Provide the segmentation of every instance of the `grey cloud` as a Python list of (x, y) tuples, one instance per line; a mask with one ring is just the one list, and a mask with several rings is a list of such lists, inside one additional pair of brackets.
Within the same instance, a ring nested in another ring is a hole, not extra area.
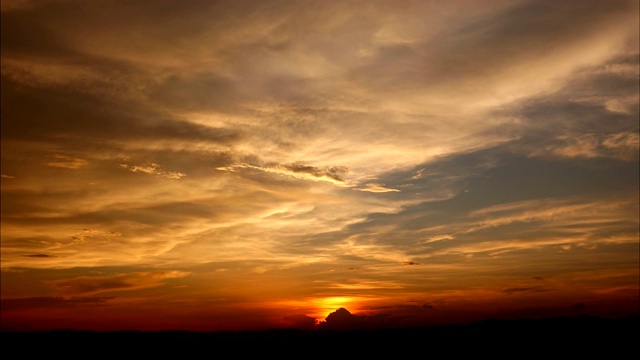
[[(640, 91), (637, 71), (631, 73), (610, 71), (606, 69), (625, 68), (630, 67), (637, 68), (638, 60), (638, 53), (631, 56), (627, 55), (616, 57), (603, 64), (581, 70), (559, 90), (553, 93), (536, 96), (520, 102), (512, 104), (500, 110), (502, 115), (521, 119), (519, 125), (522, 138), (530, 140), (552, 139), (560, 135), (564, 135), (572, 137), (589, 134), (601, 134), (605, 136), (618, 133), (631, 132), (638, 133), (638, 95)], [(626, 112), (616, 111), (607, 108), (607, 101), (631, 98), (631, 103)], [(544, 147), (544, 143), (537, 146)]]
[(368, 84), (395, 91), (408, 87), (413, 90), (418, 86), (439, 87), (453, 91), (464, 92), (470, 89), (460, 86), (485, 78), (489, 78), (525, 62), (543, 60), (546, 55), (562, 51), (566, 48), (586, 41), (615, 24), (626, 24), (630, 30), (634, 19), (631, 14), (637, 11), (637, 4), (631, 1), (621, 1), (615, 2), (585, 1), (578, 4), (552, 1), (525, 1), (486, 16), (479, 16), (467, 23), (450, 25), (451, 30), (444, 31), (420, 43), (412, 45), (394, 45), (380, 48), (369, 64), (365, 65), (354, 72), (355, 78)]
[[(428, 230), (434, 226), (444, 227), (475, 221), (469, 218), (471, 212), (492, 206), (536, 199), (566, 199), (570, 201), (593, 198), (628, 199), (628, 194), (637, 190), (639, 171), (637, 163), (600, 158), (583, 160), (530, 158), (512, 153), (508, 144), (496, 147), (463, 154), (452, 155), (433, 162), (420, 165), (413, 169), (389, 173), (379, 178), (391, 186), (408, 185), (403, 192), (396, 194), (400, 198), (411, 190), (411, 198), (415, 198), (415, 192), (427, 191), (435, 185), (452, 195), (443, 199), (426, 199), (422, 202), (404, 206), (396, 213), (369, 213), (364, 220), (350, 225), (338, 231), (320, 234), (305, 239), (301, 244), (323, 247), (330, 243), (336, 243), (352, 236), (364, 236), (368, 234), (379, 244), (383, 244), (410, 251), (416, 261), (420, 261), (419, 253), (424, 255), (451, 247), (488, 239), (499, 241), (510, 241), (514, 239), (536, 239), (543, 235), (560, 237), (577, 236), (571, 225), (556, 224), (542, 230), (543, 219), (507, 224), (497, 227), (489, 227), (465, 234), (458, 225), (447, 231), (461, 231), (452, 241), (431, 242), (419, 251), (415, 246), (416, 242), (427, 240), (429, 236), (444, 235), (436, 230)], [(605, 237), (633, 232), (637, 227), (636, 219), (616, 219), (609, 223), (601, 222), (599, 226), (588, 231), (594, 237)], [(419, 178), (411, 179), (418, 169), (426, 169)]]

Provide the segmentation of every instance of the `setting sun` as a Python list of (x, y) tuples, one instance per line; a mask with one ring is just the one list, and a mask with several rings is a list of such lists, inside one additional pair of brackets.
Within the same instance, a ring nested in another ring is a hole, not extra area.
[(185, 1), (175, 0), (3, 0), (1, 43), (1, 330), (7, 332), (59, 330), (126, 331), (209, 331), (385, 329), (472, 323), (487, 320), (589, 316), (615, 319), (640, 314), (639, 7), (638, 0), (582, 1), (512, 0), (248, 0)]

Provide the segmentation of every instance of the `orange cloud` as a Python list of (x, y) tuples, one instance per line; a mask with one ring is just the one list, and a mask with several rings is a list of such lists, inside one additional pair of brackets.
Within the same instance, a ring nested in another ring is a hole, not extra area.
[(160, 286), (164, 284), (164, 280), (179, 278), (189, 275), (189, 273), (178, 271), (161, 271), (159, 272), (143, 272), (105, 276), (97, 276), (91, 277), (85, 276), (69, 279), (58, 280), (50, 282), (51, 286), (66, 293), (88, 295), (108, 291), (135, 290)]
[(88, 164), (88, 161), (84, 159), (74, 158), (69, 156), (56, 154), (48, 157), (53, 159), (46, 163), (48, 166), (67, 169), (76, 170), (85, 166)]

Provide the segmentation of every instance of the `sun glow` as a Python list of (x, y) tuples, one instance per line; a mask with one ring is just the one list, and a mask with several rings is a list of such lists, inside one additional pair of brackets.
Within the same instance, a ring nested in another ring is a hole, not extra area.
[(402, 327), (509, 317), (598, 315), (622, 317), (639, 315), (639, 161), (638, 104), (640, 1), (446, 1), (380, 0), (368, 2), (307, 0), (252, 1), (162, 1), (162, 7), (147, 1), (108, 0), (109, 6), (78, 0), (1, 0), (1, 33), (0, 260), (0, 330), (250, 330), (282, 328)]
[(353, 297), (328, 297), (326, 298), (320, 298), (313, 301), (314, 306), (316, 309), (317, 319), (323, 320), (331, 313), (335, 311), (340, 308), (344, 308), (352, 311), (357, 305), (357, 299)]

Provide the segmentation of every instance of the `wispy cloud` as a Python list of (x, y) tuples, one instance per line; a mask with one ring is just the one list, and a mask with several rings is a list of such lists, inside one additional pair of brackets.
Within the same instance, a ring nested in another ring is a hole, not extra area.
[(234, 171), (238, 169), (252, 169), (299, 179), (304, 180), (328, 182), (340, 186), (347, 186), (344, 176), (348, 173), (348, 168), (341, 166), (335, 166), (327, 168), (321, 168), (297, 162), (292, 164), (259, 166), (244, 163), (223, 167), (219, 167), (218, 170)]
[(640, 136), (638, 133), (624, 132), (601, 136), (593, 134), (585, 135), (575, 138), (563, 137), (559, 139), (561, 143), (553, 151), (554, 153), (564, 157), (583, 157), (587, 158), (602, 157), (608, 157), (617, 158), (623, 160), (634, 160), (637, 156), (637, 154), (640, 149)]
[(383, 184), (373, 183), (368, 183), (367, 185), (366, 183), (364, 188), (360, 188), (354, 189), (360, 191), (377, 193), (394, 192), (400, 192), (401, 190), (389, 188), (384, 187)]
[(132, 172), (140, 172), (148, 174), (153, 175), (164, 177), (171, 180), (178, 180), (187, 175), (180, 172), (175, 172), (167, 171), (163, 170), (162, 166), (156, 163), (152, 163), (141, 165), (131, 165), (124, 163), (120, 163), (122, 164), (118, 164), (118, 167), (128, 170)]
[(135, 290), (159, 286), (163, 285), (165, 280), (179, 278), (189, 275), (185, 272), (175, 271), (159, 271), (157, 272), (143, 272), (123, 274), (107, 276), (94, 276), (92, 277), (86, 276), (62, 280), (57, 280), (50, 282), (51, 286), (66, 293), (73, 294), (93, 294), (107, 291), (130, 290)]
[(6, 311), (25, 310), (41, 308), (49, 309), (60, 308), (75, 308), (81, 306), (101, 305), (113, 299), (113, 297), (33, 297), (28, 298), (12, 298), (2, 299), (2, 309)]
[[(30, 298), (39, 294), (51, 301), (51, 291), (80, 296), (117, 290), (124, 306), (135, 307), (131, 290), (160, 292), (173, 308), (171, 319), (189, 318), (177, 304), (197, 304), (213, 319), (260, 308), (269, 320), (288, 321), (305, 327), (342, 304), (316, 305), (310, 298), (352, 299), (353, 308), (397, 311), (402, 303), (407, 316), (436, 305), (430, 316), (447, 313), (447, 300), (494, 303), (499, 299), (586, 296), (637, 283), (638, 193), (638, 58), (638, 1), (457, 1), (447, 2), (374, 0), (363, 7), (360, 1), (136, 1), (107, 0), (103, 7), (87, 1), (2, 1), (2, 270), (25, 271), (25, 280), (3, 283), (3, 297)], [(276, 304), (298, 304), (299, 309), (275, 313)], [(617, 269), (614, 277), (592, 277), (599, 271), (610, 274)], [(341, 314), (348, 323), (356, 315)], [(536, 292), (536, 287), (561, 290)]]
[(56, 258), (57, 256), (49, 254), (26, 254), (28, 255), (23, 255), (24, 257), (37, 258)]
[(74, 158), (69, 156), (56, 154), (48, 157), (51, 159), (47, 164), (48, 166), (69, 169), (74, 170), (79, 169), (87, 165), (88, 161), (84, 159)]
[(549, 291), (549, 289), (539, 286), (535, 286), (537, 287), (528, 287), (508, 288), (504, 289), (503, 292), (509, 294), (519, 293), (536, 292), (544, 292)]

